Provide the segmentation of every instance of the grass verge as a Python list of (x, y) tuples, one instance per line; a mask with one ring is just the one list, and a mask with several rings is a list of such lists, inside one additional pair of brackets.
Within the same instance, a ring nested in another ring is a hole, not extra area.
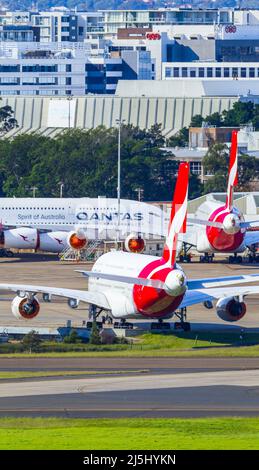
[(1, 418), (0, 423), (0, 450), (38, 449), (54, 450), (59, 449), (66, 450), (99, 450), (128, 449), (132, 450), (147, 449), (156, 450), (171, 449), (175, 450), (188, 449), (195, 449), (232, 450), (241, 449), (258, 450), (259, 444), (259, 418), (214, 418), (192, 419), (150, 419), (146, 418), (136, 419), (81, 419), (39, 418)]
[(145, 373), (149, 371), (148, 369), (144, 369), (140, 370), (105, 370), (101, 371), (101, 370), (94, 371), (89, 370), (85, 371), (81, 370), (71, 371), (28, 371), (0, 371), (0, 379), (11, 379), (32, 378), (36, 378), (59, 377), (77, 376), (96, 375), (110, 375), (133, 374), (138, 374)]
[(89, 344), (71, 345), (65, 345), (64, 351), (62, 349), (63, 345), (52, 343), (44, 343), (41, 347), (41, 351), (32, 353), (10, 351), (7, 345), (0, 345), (0, 357), (169, 357), (259, 357), (259, 333), (242, 332), (242, 336), (239, 331), (228, 333), (202, 332), (198, 334), (194, 332), (173, 332), (161, 334), (157, 333), (148, 333), (138, 337), (137, 343), (131, 344), (93, 345)]

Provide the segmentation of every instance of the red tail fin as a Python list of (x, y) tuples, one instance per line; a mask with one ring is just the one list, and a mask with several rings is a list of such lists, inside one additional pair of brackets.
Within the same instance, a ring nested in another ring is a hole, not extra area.
[(165, 244), (163, 254), (163, 258), (172, 266), (175, 264), (178, 235), (180, 233), (184, 233), (186, 230), (187, 204), (188, 200), (188, 190), (189, 168), (189, 163), (181, 163), (179, 166), (178, 175), (173, 199), (170, 219), (168, 231), (168, 235)]
[(230, 153), (230, 161), (229, 165), (228, 182), (226, 206), (228, 210), (231, 210), (233, 206), (233, 187), (237, 185), (238, 183), (237, 162), (237, 137), (238, 131), (234, 130), (236, 131), (232, 131), (232, 139)]

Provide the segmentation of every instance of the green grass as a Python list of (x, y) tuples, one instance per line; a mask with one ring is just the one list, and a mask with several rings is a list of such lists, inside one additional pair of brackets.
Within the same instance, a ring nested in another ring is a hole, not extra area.
[(250, 449), (259, 450), (259, 418), (214, 418), (192, 419), (150, 419), (146, 418), (140, 419), (87, 419), (31, 418), (1, 418), (0, 423), (0, 450), (41, 449), (103, 450), (124, 449), (134, 450), (145, 449), (157, 450), (170, 449), (174, 450), (187, 449)]
[(133, 374), (137, 374), (149, 372), (149, 369), (142, 369), (140, 370), (107, 370), (101, 371), (97, 370), (97, 371), (93, 370), (93, 371), (89, 370), (85, 371), (84, 370), (66, 371), (44, 371), (46, 370), (38, 371), (0, 371), (0, 379), (9, 379), (32, 378), (40, 378), (64, 376), (76, 376), (81, 375), (79, 376), (92, 375), (110, 375)]
[(259, 333), (244, 333), (242, 341), (240, 339), (240, 331), (232, 333), (202, 332), (198, 333), (195, 332), (168, 332), (163, 334), (155, 333), (148, 333), (136, 338), (137, 342), (132, 345), (128, 344), (101, 345), (97, 346), (88, 344), (76, 345), (65, 345), (71, 348), (64, 351), (60, 351), (56, 348), (61, 348), (61, 345), (46, 343), (41, 347), (43, 352), (28, 354), (30, 353), (10, 352), (7, 348), (8, 345), (1, 345), (0, 352), (1, 357), (155, 357), (237, 357), (259, 357)]

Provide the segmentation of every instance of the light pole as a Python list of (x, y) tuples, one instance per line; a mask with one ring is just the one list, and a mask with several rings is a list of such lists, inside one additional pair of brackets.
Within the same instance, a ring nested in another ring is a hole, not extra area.
[(118, 149), (117, 170), (117, 204), (118, 208), (117, 229), (117, 234), (116, 241), (117, 249), (119, 248), (120, 230), (120, 209), (121, 189), (121, 128), (125, 121), (124, 119), (116, 119), (116, 123), (118, 127)]
[(71, 126), (70, 122), (71, 114), (71, 109), (70, 104), (72, 99), (72, 95), (69, 95), (67, 98), (69, 107), (68, 110), (68, 126), (70, 131)]
[(64, 197), (63, 196), (63, 193), (64, 183), (62, 182), (57, 183), (60, 185), (60, 198)]
[(32, 190), (33, 194), (33, 198), (37, 197), (36, 196), (36, 190), (39, 189), (35, 186), (34, 186), (30, 188)]
[(143, 194), (144, 190), (141, 188), (137, 188), (133, 191), (137, 192), (138, 196), (138, 201), (141, 201), (142, 199)]

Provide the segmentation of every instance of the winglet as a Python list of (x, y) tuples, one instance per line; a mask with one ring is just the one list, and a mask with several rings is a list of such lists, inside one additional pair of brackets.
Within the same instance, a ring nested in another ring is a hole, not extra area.
[(188, 191), (189, 169), (189, 163), (181, 163), (179, 166), (178, 175), (173, 198), (172, 205), (171, 213), (168, 231), (168, 235), (165, 244), (163, 253), (163, 257), (172, 267), (175, 263), (176, 259), (176, 253), (178, 237), (178, 233), (186, 233), (187, 204), (188, 200)]
[(227, 193), (226, 206), (229, 211), (232, 209), (233, 205), (233, 187), (237, 185), (238, 183), (237, 161), (237, 136), (238, 132), (239, 131), (236, 130), (232, 131), (232, 137), (230, 153), (230, 159), (228, 177), (228, 184)]

